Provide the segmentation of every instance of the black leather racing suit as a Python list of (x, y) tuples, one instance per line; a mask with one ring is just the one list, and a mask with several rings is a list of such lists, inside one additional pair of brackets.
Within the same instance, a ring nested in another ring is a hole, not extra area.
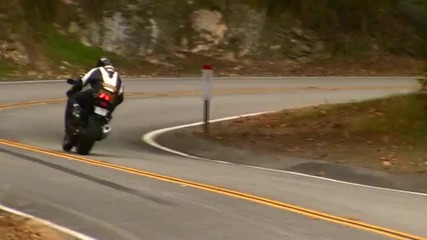
[[(92, 95), (100, 89), (103, 88), (103, 84), (106, 84), (107, 87), (113, 88), (116, 92), (116, 99), (110, 112), (109, 117), (110, 119), (112, 117), (112, 113), (118, 105), (122, 103), (124, 99), (124, 88), (122, 80), (119, 75), (112, 66), (107, 66), (103, 67), (98, 67), (92, 69), (82, 77), (76, 81), (72, 88), (66, 92), (68, 98), (65, 113), (65, 128), (67, 129), (68, 124), (73, 116), (73, 104), (78, 103), (82, 109), (87, 109), (87, 106), (91, 106)], [(86, 87), (90, 87), (89, 89), (81, 91)]]

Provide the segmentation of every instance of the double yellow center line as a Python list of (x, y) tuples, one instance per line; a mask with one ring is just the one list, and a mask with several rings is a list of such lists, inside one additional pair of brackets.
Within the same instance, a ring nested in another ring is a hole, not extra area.
[[(106, 168), (163, 181), (187, 186), (202, 190), (232, 197), (264, 205), (291, 212), (299, 214), (315, 219), (319, 219), (330, 222), (390, 237), (394, 239), (405, 240), (427, 240), (427, 239), (402, 232), (354, 220), (340, 217), (308, 209), (294, 205), (281, 202), (228, 189), (205, 184), (163, 175), (123, 166), (106, 162), (106, 161), (92, 159), (55, 151), (53, 151), (8, 140), (0, 139), (0, 144), (15, 148), (65, 159), (71, 161), (75, 161), (100, 167)], [(64, 101), (66, 99), (52, 99), (48, 100), (32, 101), (28, 102), (0, 105), (0, 110), (22, 107), (35, 106), (44, 104), (57, 103)], [(199, 92), (170, 92), (159, 95), (161, 96), (190, 96)], [(259, 89), (245, 90), (237, 90), (231, 90), (223, 91), (224, 94), (247, 93), (260, 93)], [(149, 94), (133, 93), (135, 94), (128, 94), (132, 97), (147, 97), (160, 96), (157, 94)], [(279, 89), (271, 89), (263, 92), (270, 92), (279, 91)], [(290, 89), (283, 90), (281, 91), (290, 91)]]

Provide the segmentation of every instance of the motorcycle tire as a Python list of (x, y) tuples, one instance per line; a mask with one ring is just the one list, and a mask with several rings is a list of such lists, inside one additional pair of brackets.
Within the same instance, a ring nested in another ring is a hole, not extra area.
[(73, 148), (75, 143), (75, 139), (74, 138), (69, 136), (70, 135), (66, 133), (64, 136), (63, 143), (62, 142), (62, 147), (63, 151), (67, 152), (71, 152), (72, 148)]
[(102, 130), (101, 131), (100, 125), (96, 120), (95, 116), (90, 116), (88, 120), (88, 123), (85, 129), (81, 135), (79, 136), (79, 140), (76, 145), (76, 150), (78, 154), (83, 155), (89, 155), (98, 137)]

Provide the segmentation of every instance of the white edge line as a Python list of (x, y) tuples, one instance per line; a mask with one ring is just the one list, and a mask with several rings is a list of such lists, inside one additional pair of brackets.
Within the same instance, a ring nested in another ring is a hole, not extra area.
[[(202, 121), (194, 123), (172, 127), (155, 130), (145, 134), (142, 137), (142, 141), (155, 148), (171, 153), (185, 157), (194, 159), (201, 160), (223, 164), (234, 165), (267, 171), (277, 172), (311, 178), (332, 182), (349, 185), (360, 187), (369, 188), (379, 190), (395, 192), (415, 195), (427, 197), (426, 193), (415, 192), (395, 189), (379, 187), (355, 183), (338, 180), (306, 174), (296, 172), (255, 166), (243, 164), (239, 164), (230, 162), (211, 159), (199, 157), (191, 155), (171, 149), (161, 145), (154, 140), (161, 135), (168, 132), (184, 128), (196, 126), (204, 124)], [(261, 112), (248, 114), (216, 119), (209, 121), (212, 123), (231, 120), (246, 117), (254, 116), (271, 113), (282, 111), (280, 110), (276, 111)]]
[(76, 238), (82, 240), (97, 240), (94, 238), (90, 237), (83, 234), (64, 227), (58, 225), (46, 220), (41, 219), (36, 217), (19, 211), (5, 206), (0, 204), (0, 210), (26, 218), (35, 220), (40, 223), (48, 227), (52, 228), (68, 235)]

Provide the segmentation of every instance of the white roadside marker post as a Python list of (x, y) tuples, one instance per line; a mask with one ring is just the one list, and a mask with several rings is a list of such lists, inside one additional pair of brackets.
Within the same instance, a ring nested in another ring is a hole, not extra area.
[(203, 112), (204, 128), (204, 132), (205, 134), (209, 134), (209, 128), (210, 108), (210, 102), (212, 98), (212, 86), (213, 70), (211, 65), (207, 64), (203, 66), (202, 73), (202, 77), (204, 84), (204, 94), (203, 98), (204, 102)]

